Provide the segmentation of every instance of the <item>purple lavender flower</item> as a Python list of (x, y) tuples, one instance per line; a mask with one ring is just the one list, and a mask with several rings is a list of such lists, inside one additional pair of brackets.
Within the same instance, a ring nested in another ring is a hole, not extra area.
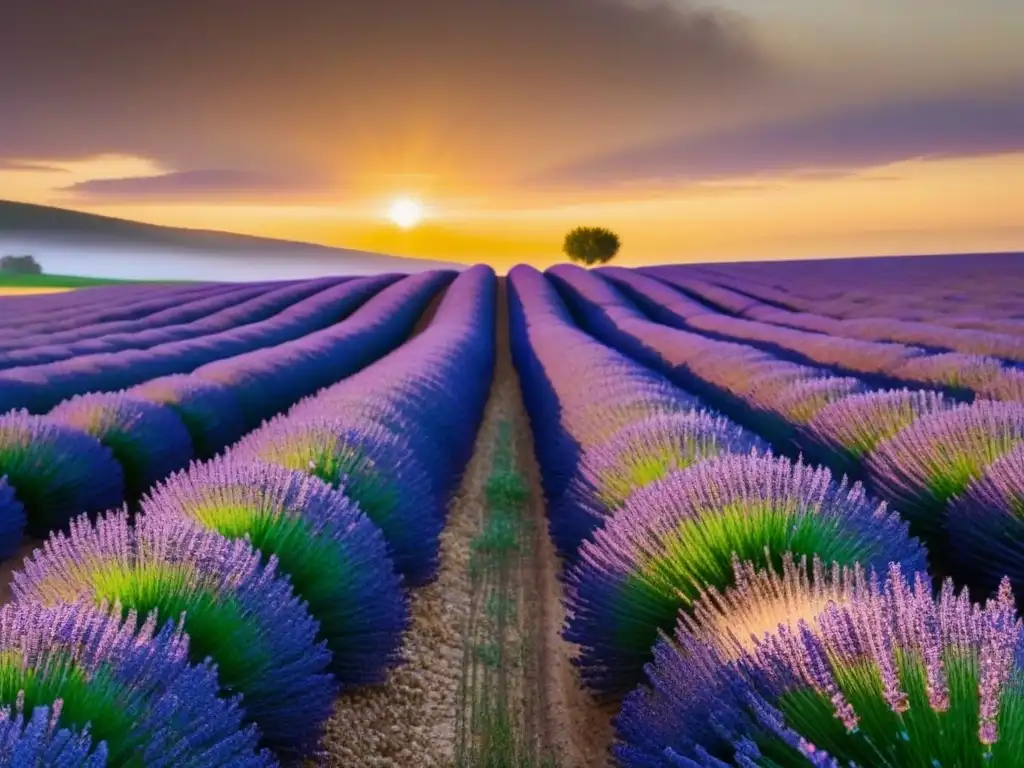
[(428, 477), (409, 450), (387, 430), (374, 425), (356, 427), (344, 422), (329, 419), (294, 421), (283, 417), (244, 439), (232, 450), (231, 457), (238, 461), (259, 461), (310, 474), (342, 490), (383, 533), (396, 568), (411, 586), (423, 585), (435, 577), (438, 564), (439, 542), (444, 516)]
[(1024, 589), (1024, 445), (1019, 445), (987, 467), (982, 476), (971, 482), (964, 492), (950, 503), (946, 519), (946, 526), (950, 543), (949, 555), (960, 573), (964, 574), (970, 582), (987, 591), (993, 590), (1003, 576), (1009, 576), (1018, 596)]
[(222, 691), (241, 695), (246, 720), (259, 726), (264, 744), (283, 754), (306, 754), (316, 743), (322, 725), (330, 715), (335, 686), (326, 669), (330, 661), (329, 651), (315, 640), (319, 628), (284, 578), (277, 576), (275, 557), (265, 566), (246, 540), (233, 541), (200, 529), (189, 521), (141, 516), (133, 529), (125, 513), (112, 513), (91, 524), (85, 516), (73, 521), (69, 535), (59, 534), (46, 541), (14, 576), (13, 592), (19, 601), (47, 604), (116, 601), (142, 615), (155, 611), (165, 620), (184, 616), (184, 627), (190, 638), (190, 657), (198, 662), (210, 657), (215, 661)]
[(1016, 403), (997, 403), (980, 401), (971, 405), (924, 416), (889, 439), (880, 443), (868, 459), (866, 467), (871, 483), (881, 496), (890, 501), (911, 524), (914, 533), (925, 538), (933, 552), (946, 551), (944, 530), (947, 503), (981, 475), (990, 464), (1024, 441), (1024, 405)]
[(765, 410), (772, 411), (771, 404), (780, 391), (791, 385), (824, 376), (821, 369), (783, 361), (765, 352), (740, 345), (719, 343), (719, 348), (712, 348), (691, 361), (689, 365), (696, 375), (720, 388), (725, 389)]
[(194, 455), (190, 435), (174, 411), (164, 406), (122, 393), (95, 393), (75, 397), (66, 401), (50, 412), (49, 417), (59, 423), (80, 429), (94, 437), (110, 449), (122, 467), (125, 480), (126, 496), (132, 503), (155, 483), (187, 465)]
[(802, 555), (798, 561), (788, 552), (782, 558), (782, 569), (759, 568), (754, 564), (733, 559), (733, 585), (721, 592), (713, 586), (702, 590), (688, 613), (680, 613), (679, 620), (689, 633), (703, 642), (714, 646), (724, 656), (735, 658), (755, 649), (766, 636), (777, 632), (781, 625), (796, 631), (801, 621), (817, 627), (817, 616), (832, 604), (846, 604), (851, 600), (855, 585), (863, 577), (859, 563), (849, 567), (834, 563), (826, 567), (818, 557)]
[[(818, 630), (817, 618), (833, 605), (847, 605), (864, 577), (858, 566), (843, 569), (835, 563), (828, 569), (816, 557), (809, 568), (806, 557), (797, 562), (789, 554), (783, 558), (782, 571), (760, 570), (752, 563), (733, 562), (735, 585), (721, 592), (713, 588), (701, 592), (690, 614), (682, 613), (677, 627), (678, 647), (664, 633), (654, 649), (655, 664), (647, 668), (654, 690), (642, 687), (627, 698), (616, 721), (620, 742), (616, 746), (617, 756), (628, 766), (652, 766), (673, 764), (654, 757), (672, 749), (673, 757), (687, 752), (697, 758), (706, 747), (717, 753), (726, 753), (758, 731), (756, 719), (744, 711), (743, 681), (731, 679), (736, 673), (734, 663), (755, 651), (766, 638), (784, 628), (798, 630), (802, 621)], [(763, 701), (753, 708), (770, 711)], [(685, 654), (687, 664), (678, 663)], [(669, 717), (660, 716), (667, 709)]]
[(956, 391), (971, 393), (992, 386), (1009, 368), (993, 358), (955, 353), (947, 353), (914, 358), (888, 372), (894, 378), (941, 388), (948, 388)]
[(997, 597), (982, 607), (972, 604), (966, 592), (957, 595), (950, 580), (934, 598), (929, 577), (919, 572), (909, 580), (894, 563), (885, 581), (856, 572), (842, 599), (814, 612), (814, 620), (781, 626), (735, 657), (721, 653), (720, 646), (680, 625), (674, 643), (664, 638), (655, 650), (655, 663), (648, 668), (650, 683), (629, 696), (617, 720), (620, 741), (614, 753), (625, 768), (663, 766), (783, 765), (860, 766), (989, 766), (1004, 768), (1019, 765), (1024, 711), (1018, 706), (1023, 684), (1021, 622), (1016, 617), (1008, 580), (1002, 583)]
[(880, 442), (891, 437), (923, 416), (953, 408), (957, 403), (946, 398), (942, 393), (929, 390), (912, 390), (904, 388), (897, 390), (871, 391), (847, 396), (824, 407), (805, 425), (801, 435), (804, 443), (817, 455), (821, 455), (827, 464), (848, 474), (858, 471), (862, 461)]
[(0, 558), (10, 557), (16, 552), (22, 539), (26, 523), (26, 515), (24, 507), (18, 500), (6, 477), (0, 477)]
[(53, 725), (55, 718), (53, 710), (59, 712), (64, 703), (58, 698), (52, 708), (43, 706), (34, 707), (27, 723), (20, 700), (14, 711), (9, 707), (0, 708), (0, 763), (9, 766), (46, 766), (50, 768), (106, 768), (108, 761), (107, 745), (102, 741), (93, 749), (91, 737), (87, 729), (79, 734), (65, 728), (56, 729)]
[(564, 557), (573, 558), (582, 541), (590, 538), (606, 519), (622, 506), (634, 491), (659, 480), (667, 474), (684, 469), (699, 461), (725, 453), (768, 452), (768, 446), (755, 436), (724, 418), (705, 411), (694, 411), (657, 414), (628, 425), (614, 434), (609, 441), (586, 452), (581, 457), (576, 475), (562, 496), (549, 505), (549, 524), (557, 547)]
[[(189, 664), (189, 639), (180, 625), (168, 621), (158, 633), (155, 614), (140, 624), (134, 611), (123, 612), (121, 605), (64, 605), (48, 608), (30, 603), (0, 608), (0, 700), (6, 712), (0, 724), (0, 758), (6, 752), (11, 764), (38, 765), (35, 761), (17, 764), (12, 755), (36, 756), (34, 761), (50, 753), (63, 761), (77, 756), (79, 765), (102, 759), (101, 766), (229, 766), (256, 768), (275, 764), (269, 754), (253, 752), (259, 735), (254, 727), (241, 727), (242, 715), (237, 699), (220, 698), (215, 668), (208, 662)], [(32, 719), (25, 725), (22, 714), (26, 708), (33, 711)], [(46, 728), (40, 729), (37, 717), (43, 716)]]
[(825, 407), (832, 403), (865, 390), (865, 384), (856, 378), (830, 377), (807, 379), (794, 382), (776, 393), (770, 400), (769, 404), (771, 409), (790, 422), (799, 425), (806, 424)]
[(206, 464), (195, 464), (161, 484), (143, 501), (142, 509), (147, 515), (186, 518), (230, 538), (246, 538), (265, 556), (278, 557), (278, 570), (288, 576), (298, 596), (305, 599), (332, 654), (331, 670), (342, 686), (383, 683), (387, 669), (399, 663), (402, 636), (409, 623), (407, 598), (387, 552), (385, 538), (372, 522), (343, 494), (314, 477), (275, 466), (216, 459)]
[[(288, 412), (287, 416), (273, 422), (255, 436), (277, 428), (285, 429), (300, 422), (318, 424), (328, 421), (336, 427), (343, 425), (350, 430), (357, 427), (363, 431), (372, 431), (385, 443), (397, 445), (403, 454), (411, 455), (423, 471), (421, 481), (428, 483), (430, 497), (435, 499), (439, 514), (443, 514), (446, 500), (437, 480), (443, 469), (441, 465), (452, 459), (441, 454), (447, 453), (443, 438), (426, 429), (422, 417), (424, 408), (418, 402), (414, 408), (409, 407), (409, 398), (379, 386), (379, 380), (373, 382), (370, 388), (345, 386), (359, 381), (348, 379), (300, 403)], [(243, 445), (253, 444), (257, 438), (251, 437)], [(437, 400), (432, 403), (437, 411)]]
[(634, 493), (620, 510), (581, 547), (579, 561), (566, 575), (567, 640), (581, 646), (577, 662), (585, 684), (599, 693), (622, 693), (637, 681), (660, 631), (672, 630), (679, 610), (688, 610), (702, 591), (711, 587), (722, 590), (733, 584), (733, 559), (778, 568), (784, 554), (816, 556), (827, 562), (883, 568), (892, 560), (913, 568), (925, 568), (925, 552), (898, 516), (868, 497), (860, 485), (835, 484), (829, 471), (771, 456), (723, 455), (671, 475)]
[(1009, 401), (1024, 402), (1024, 369), (1018, 368), (1005, 370), (986, 384), (975, 387), (974, 391), (977, 398), (989, 399), (999, 401)]
[(123, 471), (110, 450), (85, 432), (22, 411), (0, 416), (0, 476), (5, 476), (27, 516), (26, 531), (33, 536), (41, 539), (52, 530), (64, 528), (73, 517), (83, 512), (94, 514), (123, 504), (125, 491)]
[(230, 387), (184, 374), (180, 374), (154, 379), (130, 390), (130, 394), (167, 406), (176, 413), (189, 432), (194, 447), (195, 457), (202, 460), (210, 458), (238, 440), (245, 432), (245, 422), (241, 407)]

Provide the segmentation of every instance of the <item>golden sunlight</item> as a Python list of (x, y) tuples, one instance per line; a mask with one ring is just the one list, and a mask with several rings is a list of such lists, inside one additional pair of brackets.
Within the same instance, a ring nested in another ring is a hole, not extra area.
[(424, 213), (423, 206), (416, 200), (409, 198), (398, 198), (391, 203), (386, 216), (395, 224), (401, 228), (406, 229), (414, 227), (423, 219)]

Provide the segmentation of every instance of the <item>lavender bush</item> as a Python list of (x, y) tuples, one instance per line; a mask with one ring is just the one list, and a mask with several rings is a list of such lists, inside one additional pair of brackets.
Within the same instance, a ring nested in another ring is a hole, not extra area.
[(209, 459), (242, 437), (245, 432), (245, 422), (241, 407), (230, 387), (183, 374), (179, 374), (152, 380), (130, 390), (129, 394), (166, 406), (175, 412), (188, 431), (194, 448), (195, 458), (202, 460)]
[(591, 539), (594, 531), (622, 506), (633, 492), (700, 461), (725, 453), (767, 452), (769, 447), (755, 436), (723, 418), (707, 411), (693, 411), (658, 414), (629, 424), (615, 433), (609, 441), (582, 454), (577, 473), (562, 497), (550, 505), (549, 513), (551, 533), (560, 552), (567, 557), (573, 557), (583, 540)]
[(409, 625), (408, 601), (388, 553), (383, 535), (348, 497), (313, 477), (274, 466), (218, 459), (204, 464), (195, 464), (161, 484), (143, 502), (142, 509), (147, 515), (185, 518), (232, 539), (245, 538), (266, 557), (277, 557), (279, 571), (288, 576), (298, 596), (306, 601), (332, 654), (330, 669), (342, 686), (383, 683), (387, 669), (398, 663), (403, 633)]
[(891, 502), (910, 523), (914, 533), (933, 545), (928, 548), (937, 554), (947, 550), (944, 530), (947, 504), (954, 496), (964, 491), (972, 480), (978, 479), (991, 463), (1024, 441), (1024, 404), (980, 401), (970, 406), (943, 411), (922, 417), (887, 440), (880, 443), (868, 458), (866, 468), (871, 484), (881, 496)]
[(5, 476), (27, 516), (26, 529), (31, 536), (42, 538), (51, 531), (65, 528), (70, 520), (83, 512), (96, 513), (121, 505), (125, 496), (124, 475), (121, 467), (110, 450), (93, 437), (80, 430), (55, 423), (51, 420), (21, 411), (0, 417), (0, 476)]
[(443, 517), (429, 478), (410, 453), (391, 432), (376, 427), (353, 428), (346, 423), (331, 420), (299, 421), (283, 418), (244, 439), (230, 454), (238, 461), (254, 460), (306, 473), (342, 490), (382, 532), (396, 567), (410, 585), (416, 586), (429, 582), (436, 573)]
[(893, 564), (884, 583), (857, 573), (846, 602), (832, 602), (795, 626), (783, 625), (732, 660), (700, 636), (680, 626), (674, 642), (661, 640), (649, 671), (650, 686), (639, 689), (626, 700), (617, 722), (620, 740), (615, 750), (619, 763), (628, 768), (664, 766), (847, 766), (887, 768), (941, 766), (1010, 768), (1019, 764), (1024, 726), (1021, 630), (1008, 582), (1002, 584), (997, 598), (980, 608), (948, 581), (934, 598), (929, 577), (919, 573), (908, 578)]
[(913, 568), (925, 568), (925, 552), (898, 516), (867, 496), (859, 485), (836, 484), (828, 471), (770, 456), (725, 455), (701, 463), (637, 491), (614, 517), (580, 548), (580, 561), (566, 574), (567, 640), (581, 646), (577, 661), (584, 684), (602, 694), (622, 693), (637, 681), (660, 631), (671, 631), (680, 610), (688, 610), (703, 589), (726, 589), (733, 582), (733, 558), (778, 568), (784, 554), (819, 556), (823, 561), (882, 569), (892, 560)]
[(190, 434), (172, 409), (122, 393), (96, 393), (75, 397), (62, 403), (48, 415), (53, 421), (79, 429), (91, 435), (110, 450), (123, 469), (126, 498), (133, 502), (155, 483), (187, 465), (194, 455)]
[(184, 627), (190, 638), (190, 656), (195, 662), (213, 658), (222, 690), (229, 695), (241, 694), (246, 720), (259, 726), (264, 744), (283, 754), (302, 755), (312, 749), (329, 714), (336, 687), (326, 671), (331, 657), (324, 644), (315, 643), (319, 627), (293, 593), (288, 581), (277, 576), (275, 558), (265, 565), (246, 540), (231, 541), (181, 520), (142, 516), (133, 529), (125, 513), (111, 513), (92, 524), (84, 516), (73, 523), (69, 534), (51, 537), (14, 576), (13, 590), (18, 601), (44, 604), (116, 602), (143, 615), (156, 611), (165, 620), (175, 620), (184, 615)]
[(879, 443), (891, 437), (923, 416), (953, 408), (958, 404), (936, 391), (900, 389), (868, 392), (850, 395), (830, 404), (821, 410), (802, 429), (802, 442), (831, 466), (852, 474), (860, 471), (861, 463)]
[[(7, 750), (8, 765), (51, 765), (50, 760), (81, 760), (67, 765), (147, 766), (170, 768), (181, 766), (229, 766), (253, 768), (275, 764), (268, 754), (254, 752), (258, 736), (255, 727), (243, 727), (237, 698), (220, 698), (215, 668), (207, 660), (193, 666), (189, 659), (189, 640), (179, 623), (167, 622), (159, 631), (155, 614), (140, 623), (134, 611), (123, 612), (120, 604), (98, 606), (68, 605), (46, 608), (32, 603), (0, 608), (0, 700), (7, 714), (0, 721), (0, 758)], [(25, 709), (34, 713), (26, 724), (22, 715)]]

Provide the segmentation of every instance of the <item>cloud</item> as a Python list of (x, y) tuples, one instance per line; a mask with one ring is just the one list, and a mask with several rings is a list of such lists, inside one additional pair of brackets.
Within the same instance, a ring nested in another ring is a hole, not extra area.
[(713, 179), (784, 175), (806, 178), (829, 178), (860, 170), (914, 159), (968, 157), (1024, 151), (1024, 93), (987, 97), (966, 97), (882, 104), (796, 120), (742, 126), (733, 130), (639, 146), (552, 168), (530, 180), (541, 185), (612, 183), (648, 179), (695, 182)]
[(327, 192), (331, 189), (319, 179), (290, 177), (277, 177), (249, 171), (225, 169), (208, 169), (165, 173), (160, 175), (94, 179), (63, 187), (60, 191), (73, 193), (77, 196), (106, 200), (193, 200), (211, 197), (234, 200), (281, 195), (308, 195)]
[(45, 164), (8, 158), (0, 158), (0, 171), (56, 173), (66, 173), (67, 169)]
[(64, 0), (8, 0), (0, 27), (0, 145), (14, 157), (73, 158), (110, 152), (153, 159), (170, 168), (245, 167), (270, 174), (322, 172), (347, 176), (451, 172), (501, 180), (564, 156), (565, 148), (597, 152), (620, 140), (638, 140), (684, 122), (698, 124), (723, 105), (737, 104), (775, 75), (743, 18), (674, 1), (635, 3), (624, 0), (298, 0), (179, 0), (171, 4), (113, 0), (69, 4)]

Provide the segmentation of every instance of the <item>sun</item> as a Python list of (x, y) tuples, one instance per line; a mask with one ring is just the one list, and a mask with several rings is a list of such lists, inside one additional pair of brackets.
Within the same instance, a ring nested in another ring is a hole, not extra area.
[(392, 222), (401, 228), (406, 229), (414, 227), (423, 219), (424, 213), (423, 207), (418, 201), (405, 197), (394, 199), (388, 210), (387, 216)]

